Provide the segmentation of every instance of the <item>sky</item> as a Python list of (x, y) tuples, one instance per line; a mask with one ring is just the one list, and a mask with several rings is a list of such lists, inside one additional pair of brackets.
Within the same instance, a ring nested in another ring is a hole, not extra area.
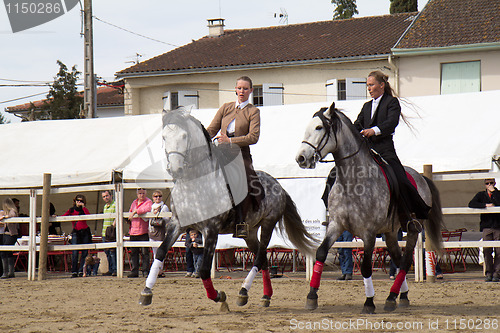
[[(259, 28), (280, 25), (279, 13), (288, 14), (288, 24), (292, 24), (331, 20), (334, 8), (330, 0), (257, 0), (250, 1), (218, 0), (93, 0), (94, 71), (97, 76), (107, 81), (113, 81), (117, 72), (132, 65), (135, 60), (143, 61), (199, 39), (208, 34), (207, 19), (223, 17), (225, 21), (225, 29)], [(57, 60), (61, 61), (69, 68), (75, 65), (80, 72), (84, 71), (83, 61), (84, 57), (81, 14), (79, 5), (60, 17), (39, 26), (21, 32), (13, 33), (8, 19), (6, 6), (0, 5), (0, 110), (6, 118), (12, 122), (16, 122), (20, 119), (3, 112), (6, 107), (44, 99), (50, 87), (5, 87), (9, 85), (51, 83), (58, 72)], [(362, 17), (389, 14), (390, 0), (357, 0), (358, 17)], [(418, 9), (422, 10), (428, 0), (418, 0)], [(81, 75), (81, 87), (83, 91), (83, 75)], [(152, 38), (147, 39), (136, 34)], [(122, 29), (137, 33), (133, 34)]]

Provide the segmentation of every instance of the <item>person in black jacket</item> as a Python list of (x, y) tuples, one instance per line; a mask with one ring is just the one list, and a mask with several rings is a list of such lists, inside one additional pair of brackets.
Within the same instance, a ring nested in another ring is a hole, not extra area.
[[(500, 191), (495, 188), (495, 179), (485, 179), (485, 184), (486, 190), (477, 193), (469, 203), (469, 208), (485, 208), (489, 207), (500, 206)], [(484, 258), (486, 269), (485, 268), (486, 273), (485, 282), (500, 282), (500, 248), (496, 248), (484, 248)], [(487, 214), (480, 214), (480, 229), (483, 233), (483, 240), (500, 240), (500, 213), (489, 213)], [(494, 249), (495, 253), (495, 259), (492, 255)]]
[[(430, 208), (423, 200), (420, 196), (416, 188), (411, 184), (406, 175), (404, 168), (397, 155), (394, 147), (393, 136), (401, 115), (401, 109), (399, 101), (393, 94), (393, 91), (388, 81), (388, 76), (380, 71), (372, 71), (367, 78), (367, 87), (372, 99), (364, 104), (354, 124), (355, 126), (368, 141), (369, 146), (373, 149), (390, 165), (394, 172), (398, 182), (402, 201), (400, 204), (400, 216), (404, 217), (410, 221), (415, 217), (419, 219), (427, 219)], [(406, 223), (402, 223), (403, 230), (406, 231)], [(416, 214), (411, 218), (409, 214)]]

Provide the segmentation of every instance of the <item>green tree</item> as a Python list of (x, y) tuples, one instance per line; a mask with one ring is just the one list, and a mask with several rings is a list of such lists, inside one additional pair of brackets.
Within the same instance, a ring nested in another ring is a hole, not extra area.
[(80, 118), (80, 109), (83, 103), (83, 98), (77, 89), (77, 82), (78, 78), (81, 73), (76, 69), (76, 65), (72, 67), (71, 71), (68, 70), (65, 64), (58, 60), (57, 63), (59, 66), (59, 71), (54, 79), (54, 81), (47, 96), (47, 100), (42, 107), (42, 112), (35, 115), (35, 119), (71, 119)]
[(417, 0), (390, 0), (391, 4), (390, 5), (390, 13), (392, 14), (399, 13), (414, 12), (418, 11), (418, 7)]
[(0, 113), (0, 124), (5, 124), (10, 123), (10, 120), (7, 120), (3, 113), (1, 111)]
[(355, 14), (359, 14), (359, 13), (357, 9), (356, 0), (331, 0), (332, 5), (333, 4), (337, 6), (336, 7), (334, 11), (333, 19), (335, 20), (342, 19), (347, 19), (352, 18)]

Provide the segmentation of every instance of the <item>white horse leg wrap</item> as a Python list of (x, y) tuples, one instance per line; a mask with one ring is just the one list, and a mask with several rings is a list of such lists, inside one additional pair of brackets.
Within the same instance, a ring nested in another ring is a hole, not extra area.
[(409, 290), (406, 278), (406, 276), (401, 286), (400, 291), (402, 293), (407, 292)]
[(372, 279), (372, 277), (368, 277), (370, 278), (365, 278), (363, 279), (365, 288), (365, 293), (366, 297), (374, 297), (375, 292), (374, 289)]
[(258, 272), (258, 270), (256, 266), (253, 266), (242, 285), (243, 289), (244, 287), (248, 292), (250, 289), (252, 284), (255, 277)]
[(163, 262), (159, 260), (155, 259), (150, 269), (146, 282), (146, 287), (150, 289), (152, 289), (155, 284), (158, 277), (158, 275), (160, 271), (163, 267)]

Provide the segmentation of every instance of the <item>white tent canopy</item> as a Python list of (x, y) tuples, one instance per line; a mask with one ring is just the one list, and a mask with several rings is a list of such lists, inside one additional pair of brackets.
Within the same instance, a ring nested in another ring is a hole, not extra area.
[[(165, 169), (166, 162), (161, 143), (161, 114), (78, 120), (63, 120), (31, 122), (0, 125), (0, 142), (4, 143), (0, 168), (0, 188), (38, 187), (42, 185), (43, 173), (52, 173), (52, 185), (70, 185), (111, 181), (113, 171), (122, 171), (124, 180), (164, 180), (170, 178)], [(409, 99), (411, 108), (403, 104), (403, 111), (409, 118), (415, 130), (409, 129), (403, 122), (398, 126), (395, 137), (396, 149), (403, 163), (421, 171), (424, 164), (432, 164), (435, 172), (488, 170), (492, 169), (492, 157), (500, 154), (500, 112), (498, 105), (500, 91), (451, 95), (416, 97)], [(326, 177), (332, 164), (321, 164), (314, 170), (301, 170), (295, 162), (295, 155), (302, 140), (306, 124), (318, 109), (330, 103), (321, 103), (261, 107), (261, 137), (258, 144), (252, 147), (252, 152), (255, 168), (266, 171), (277, 178)], [(354, 121), (364, 101), (341, 101), (336, 104)], [(193, 114), (207, 127), (216, 110), (193, 110)]]

